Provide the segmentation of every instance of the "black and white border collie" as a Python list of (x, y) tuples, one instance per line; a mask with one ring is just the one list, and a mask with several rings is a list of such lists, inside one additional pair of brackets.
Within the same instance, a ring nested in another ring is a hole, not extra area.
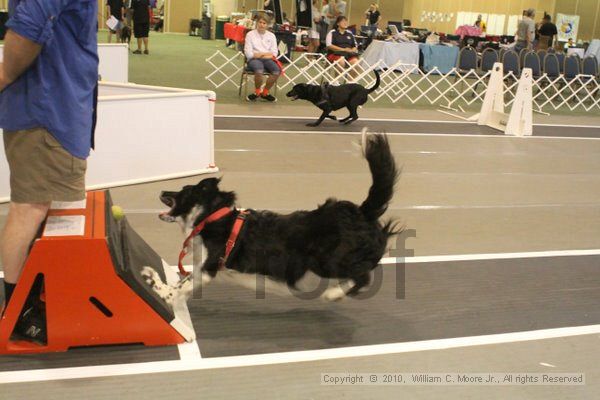
[[(194, 185), (185, 186), (178, 192), (161, 192), (160, 200), (171, 209), (159, 216), (163, 221), (180, 223), (187, 237), (195, 225), (220, 208), (227, 207), (233, 209), (230, 214), (214, 222), (207, 224), (200, 234), (203, 244), (207, 251), (207, 257), (201, 267), (202, 278), (195, 280), (194, 285), (206, 284), (219, 275), (226, 275), (241, 286), (256, 288), (257, 274), (264, 276), (265, 291), (280, 294), (301, 291), (299, 283), (307, 274), (312, 273), (320, 277), (338, 280), (339, 284), (327, 288), (320, 297), (326, 300), (334, 301), (356, 294), (370, 283), (371, 273), (385, 252), (388, 238), (399, 232), (392, 221), (382, 224), (378, 219), (384, 214), (393, 195), (398, 172), (387, 138), (384, 134), (369, 134), (362, 132), (362, 152), (368, 162), (372, 177), (372, 184), (367, 197), (360, 205), (331, 198), (313, 211), (297, 211), (287, 215), (282, 215), (269, 211), (251, 211), (247, 216), (243, 233), (236, 242), (235, 251), (226, 268), (220, 270), (220, 260), (224, 255), (226, 244), (236, 218), (240, 211), (234, 208), (236, 197), (234, 192), (220, 190), (218, 178), (207, 178)], [(189, 297), (193, 287), (190, 282), (185, 280), (176, 287), (165, 285), (151, 268), (147, 267), (142, 272), (147, 281), (167, 302), (175, 296)]]

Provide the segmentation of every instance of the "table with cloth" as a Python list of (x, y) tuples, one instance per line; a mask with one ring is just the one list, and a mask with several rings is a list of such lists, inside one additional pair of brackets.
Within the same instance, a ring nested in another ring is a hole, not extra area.
[(421, 54), (422, 69), (426, 72), (430, 72), (435, 66), (441, 74), (448, 74), (457, 64), (459, 49), (457, 46), (435, 45), (420, 43), (419, 46)]
[(374, 40), (368, 47), (362, 55), (362, 60), (369, 65), (375, 65), (379, 60), (383, 60), (385, 67), (390, 67), (400, 61), (404, 64), (417, 65), (419, 64), (419, 43), (410, 42), (400, 43)]
[(246, 31), (250, 31), (245, 26), (232, 23), (224, 23), (224, 34), (225, 38), (243, 44), (245, 40)]
[(590, 44), (585, 54), (586, 57), (592, 55), (594, 55), (599, 62), (600, 60), (600, 39), (593, 39)]

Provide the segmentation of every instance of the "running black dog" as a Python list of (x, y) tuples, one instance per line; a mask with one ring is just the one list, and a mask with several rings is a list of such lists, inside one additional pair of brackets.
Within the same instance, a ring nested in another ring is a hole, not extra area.
[(330, 85), (326, 85), (296, 84), (286, 96), (296, 100), (300, 99), (310, 101), (324, 112), (316, 122), (307, 124), (307, 126), (315, 127), (321, 124), (325, 118), (336, 120), (335, 116), (330, 115), (331, 112), (345, 107), (351, 112), (348, 117), (338, 121), (348, 125), (359, 118), (357, 111), (358, 107), (366, 103), (368, 99), (368, 95), (377, 89), (380, 85), (380, 77), (378, 72), (374, 70), (376, 77), (375, 85), (371, 88), (367, 89), (361, 85), (355, 83), (336, 86)]
[[(394, 186), (398, 176), (397, 168), (386, 137), (382, 134), (368, 135), (363, 131), (362, 147), (364, 155), (368, 162), (373, 181), (366, 199), (360, 205), (330, 198), (316, 209), (311, 211), (297, 211), (287, 215), (282, 215), (269, 211), (250, 211), (245, 217), (245, 222), (231, 254), (227, 260), (223, 261), (227, 243), (240, 211), (234, 208), (236, 196), (234, 192), (220, 190), (218, 178), (204, 179), (196, 185), (186, 186), (178, 192), (161, 192), (160, 200), (171, 209), (158, 217), (165, 222), (179, 222), (187, 236), (191, 230), (218, 210), (229, 209), (229, 213), (207, 224), (199, 233), (208, 252), (207, 257), (201, 267), (203, 285), (209, 282), (216, 276), (221, 276), (243, 286), (255, 288), (257, 284), (257, 274), (265, 277), (265, 289), (270, 292), (284, 294), (302, 290), (300, 281), (309, 271), (323, 278), (340, 279), (339, 284), (324, 291), (321, 296), (324, 300), (336, 301), (348, 295), (355, 295), (370, 282), (371, 272), (378, 264), (386, 249), (388, 238), (399, 232), (392, 221), (382, 224), (378, 220), (386, 210), (394, 192)], [(158, 294), (167, 300), (177, 296), (190, 296), (192, 285), (186, 280), (174, 287), (163, 284), (157, 273), (147, 266), (142, 274)], [(199, 279), (194, 282), (194, 286), (201, 284)]]

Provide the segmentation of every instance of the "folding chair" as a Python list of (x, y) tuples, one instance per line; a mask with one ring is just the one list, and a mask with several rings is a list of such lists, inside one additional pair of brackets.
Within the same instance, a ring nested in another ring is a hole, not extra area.
[[(477, 52), (473, 47), (469, 46), (464, 46), (460, 51), (458, 56), (456, 73), (454, 83), (456, 83), (461, 76), (472, 77), (470, 78), (478, 79), (477, 70)], [(476, 93), (474, 89), (473, 97)]]
[(525, 55), (531, 51), (527, 48), (523, 48), (519, 53), (519, 58), (518, 56), (519, 62), (519, 67), (521, 68), (524, 64)]
[(564, 73), (564, 66), (565, 54), (561, 52), (557, 52), (556, 55), (558, 61), (559, 67), (559, 71), (561, 74)]
[(539, 55), (534, 52), (530, 52), (525, 55), (525, 57), (523, 67), (524, 68), (531, 68), (532, 70), (532, 74), (533, 78), (539, 78), (541, 75), (541, 64)]
[(505, 53), (502, 60), (503, 68), (505, 73), (512, 72), (515, 78), (519, 78), (521, 70), (520, 69), (519, 57), (515, 51), (510, 50)]
[(558, 89), (554, 86), (554, 82), (561, 74), (559, 62), (557, 54), (548, 53), (544, 59), (544, 62), (542, 63), (543, 69), (544, 74), (546, 79), (543, 80), (540, 85), (542, 87), (552, 86), (556, 90)]
[[(256, 76), (254, 72), (248, 68), (248, 61), (246, 57), (244, 57), (243, 66), (240, 81), (238, 96), (241, 96), (242, 92), (242, 88), (244, 88), (244, 97), (246, 97), (248, 92), (248, 78)], [(274, 95), (277, 95), (278, 84), (275, 82), (274, 89)], [(263, 74), (264, 77), (267, 78), (271, 76), (271, 74), (265, 71)]]
[(538, 50), (537, 53), (538, 56), (541, 64), (543, 64), (544, 59), (545, 57), (548, 53), (548, 51), (544, 50)]
[[(492, 70), (495, 63), (498, 62), (498, 53), (495, 49), (487, 48), (482, 52), (481, 62), (479, 72), (480, 75), (483, 76), (491, 70)], [(478, 82), (475, 87), (475, 92), (477, 92)]]
[[(599, 68), (598, 61), (594, 55), (591, 55), (584, 58), (582, 62), (582, 72), (583, 76), (582, 78), (585, 84), (594, 85), (598, 86), (599, 82)], [(600, 89), (595, 89), (593, 96), (597, 98)]]
[[(571, 82), (575, 80), (579, 76), (580, 72), (580, 58), (575, 56), (567, 56), (564, 61), (564, 73), (563, 75), (566, 81)], [(568, 85), (573, 93), (576, 91), (575, 85), (578, 88), (579, 86), (576, 81)], [(573, 96), (572, 101), (576, 101), (576, 96)]]

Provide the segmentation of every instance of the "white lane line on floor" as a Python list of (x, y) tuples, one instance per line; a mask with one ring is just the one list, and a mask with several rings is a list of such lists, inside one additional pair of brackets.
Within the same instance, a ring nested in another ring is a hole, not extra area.
[(581, 326), (497, 334), (388, 344), (359, 346), (327, 349), (238, 356), (207, 358), (199, 359), (142, 363), (66, 368), (46, 369), (0, 372), (0, 384), (48, 381), (147, 374), (228, 368), (252, 367), (302, 362), (310, 362), (337, 359), (388, 355), (424, 351), (439, 350), (497, 344), (502, 344), (596, 334), (600, 334), (600, 325)]
[[(361, 118), (359, 119), (363, 121), (384, 122), (400, 122), (423, 123), (457, 124), (477, 124), (477, 121), (463, 121), (465, 120), (457, 121), (448, 120), (406, 119), (393, 119), (371, 118)], [(250, 118), (255, 119), (278, 119), (313, 120), (318, 116), (275, 116), (253, 115), (215, 115), (216, 118), (241, 118), (246, 119)], [(558, 124), (538, 123), (534, 123), (533, 126), (556, 127), (578, 128), (595, 129), (600, 129), (600, 125), (572, 125)]]
[[(493, 135), (489, 134), (447, 134), (425, 133), (407, 133), (389, 132), (385, 131), (388, 136), (421, 136), (444, 137), (457, 137), (480, 138), (497, 138), (523, 140), (538, 140), (542, 139), (563, 140), (600, 140), (600, 137), (571, 137), (549, 136), (537, 136), (519, 137), (500, 134)], [(215, 133), (242, 133), (277, 134), (311, 134), (334, 135), (360, 135), (362, 132), (325, 131), (292, 131), (270, 130), (243, 130), (235, 129), (231, 130), (227, 129), (215, 129)]]
[[(177, 345), (179, 352), (180, 360), (196, 360), (202, 358), (197, 340), (195, 339), (191, 342), (187, 342)], [(194, 330), (191, 316), (186, 301), (182, 300), (176, 303), (173, 308), (176, 317), (182, 320), (185, 325), (192, 331)], [(166, 278), (166, 283), (173, 286), (179, 282), (179, 276), (174, 268), (163, 260), (163, 268)], [(184, 336), (184, 338), (189, 339), (189, 337)]]
[(487, 253), (473, 254), (451, 255), (426, 256), (404, 257), (406, 258), (391, 257), (385, 257), (380, 260), (380, 264), (385, 265), (403, 263), (409, 264), (416, 263), (441, 262), (462, 261), (485, 260), (510, 259), (535, 258), (563, 257), (600, 255), (600, 249), (586, 249), (582, 250), (545, 251), (529, 252), (499, 253)]
[[(581, 249), (579, 250), (559, 250), (547, 251), (525, 252), (489, 253), (462, 254), (454, 255), (415, 256), (413, 257), (385, 257), (380, 260), (380, 264), (385, 265), (403, 263), (415, 263), (438, 262), (461, 261), (482, 260), (505, 259), (534, 258), (562, 257), (573, 256), (585, 256), (600, 255), (600, 249)], [(188, 272), (192, 270), (192, 265), (183, 265)], [(0, 280), (4, 276), (3, 271), (0, 271)], [(176, 270), (177, 266), (171, 266), (172, 270)]]

